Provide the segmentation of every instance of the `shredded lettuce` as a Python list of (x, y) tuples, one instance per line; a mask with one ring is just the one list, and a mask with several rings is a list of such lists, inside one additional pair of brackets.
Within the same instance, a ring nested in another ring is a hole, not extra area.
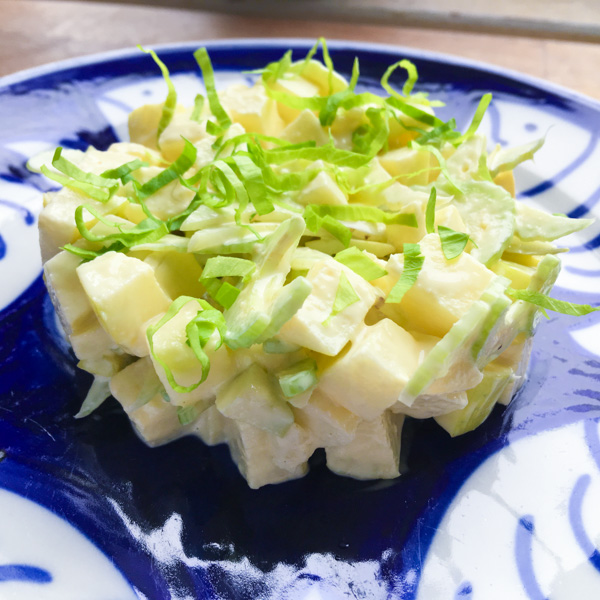
[(407, 291), (413, 286), (417, 279), (423, 265), (425, 258), (420, 252), (420, 244), (404, 243), (404, 265), (402, 273), (400, 277), (388, 295), (385, 301), (387, 303), (399, 303), (402, 299)]
[(56, 147), (52, 161), (52, 166), (61, 173), (56, 173), (48, 168), (46, 165), (42, 165), (40, 170), (44, 175), (62, 185), (81, 192), (90, 197), (98, 201), (105, 203), (112, 197), (119, 187), (119, 180), (96, 175), (82, 170), (62, 155), (62, 147)]
[(600, 307), (595, 307), (585, 304), (578, 304), (556, 299), (540, 292), (525, 290), (517, 290), (509, 287), (506, 291), (507, 295), (516, 300), (521, 300), (535, 305), (544, 310), (549, 310), (563, 314), (573, 316), (583, 316), (593, 312), (600, 311)]
[(395, 224), (416, 227), (418, 226), (416, 216), (412, 213), (387, 212), (377, 208), (358, 204), (344, 205), (319, 205), (311, 204), (306, 206), (304, 213), (304, 218), (307, 228), (316, 234), (322, 226), (324, 219), (328, 216), (334, 219), (346, 221), (364, 221), (376, 223), (380, 222), (389, 225)]
[(426, 208), (426, 232), (429, 234), (434, 233), (435, 229), (435, 211), (436, 205), (437, 191), (435, 187), (432, 187)]
[(120, 180), (124, 184), (133, 179), (132, 173), (140, 168), (149, 166), (148, 163), (139, 159), (135, 159), (114, 169), (107, 170), (102, 173), (101, 177), (113, 180)]
[(218, 125), (223, 129), (229, 128), (232, 123), (229, 116), (221, 104), (219, 98), (215, 83), (214, 73), (211, 61), (206, 48), (200, 48), (194, 53), (194, 57), (201, 69), (211, 112), (217, 120)]
[(177, 415), (179, 422), (183, 427), (192, 423), (202, 414), (203, 410), (199, 406), (195, 405), (185, 407), (181, 406), (177, 406)]
[(353, 304), (360, 300), (360, 298), (354, 289), (345, 272), (341, 271), (339, 280), (331, 312), (327, 319), (322, 324), (328, 324), (331, 319)]
[(457, 145), (467, 140), (476, 133), (479, 126), (492, 99), (492, 93), (487, 93), (482, 96), (471, 122), (466, 132), (454, 141), (455, 145)]
[[(203, 300), (187, 296), (180, 296), (170, 306), (166, 313), (156, 324), (149, 326), (146, 332), (150, 351), (153, 357), (163, 368), (168, 381), (173, 390), (179, 393), (187, 393), (192, 391), (205, 381), (209, 374), (210, 368), (210, 359), (203, 349), (216, 331), (218, 335), (213, 351), (216, 351), (223, 343), (226, 332), (225, 320), (222, 313)], [(169, 321), (190, 301), (197, 302), (199, 306), (198, 312), (194, 318), (190, 320), (186, 326), (186, 334), (188, 343), (202, 367), (202, 375), (199, 381), (189, 386), (182, 386), (177, 383), (169, 366), (155, 353), (153, 338), (157, 331)]]
[(197, 150), (193, 144), (188, 140), (184, 138), (184, 147), (182, 152), (178, 158), (168, 167), (147, 182), (141, 185), (134, 181), (134, 187), (137, 200), (144, 200), (154, 194), (160, 189), (164, 187), (173, 181), (178, 179), (189, 169), (193, 166), (197, 155)]
[(157, 143), (162, 133), (171, 122), (177, 102), (177, 93), (174, 85), (171, 80), (169, 71), (165, 64), (158, 57), (154, 50), (150, 49), (147, 50), (140, 46), (137, 47), (143, 52), (150, 55), (160, 69), (167, 86), (168, 91), (158, 126), (157, 135)]
[(236, 257), (220, 256), (208, 258), (200, 279), (223, 277), (241, 277), (243, 281), (247, 281), (254, 271), (256, 266), (252, 261)]
[(451, 260), (458, 257), (463, 251), (470, 239), (469, 234), (458, 232), (450, 228), (440, 225), (438, 228), (438, 233), (440, 238), (442, 251), (447, 260)]
[(350, 247), (336, 254), (335, 259), (346, 266), (369, 282), (379, 278), (387, 274), (387, 271), (377, 264), (362, 251), (355, 247)]
[(404, 59), (391, 65), (385, 72), (381, 79), (381, 85), (390, 95), (390, 96), (402, 99), (396, 90), (393, 89), (389, 83), (389, 79), (394, 72), (399, 68), (402, 68), (406, 70), (408, 77), (402, 88), (402, 93), (405, 97), (410, 95), (418, 79), (418, 72), (415, 65), (410, 60)]
[(95, 376), (93, 381), (79, 411), (75, 416), (76, 419), (82, 418), (87, 416), (97, 409), (105, 400), (111, 396), (108, 379), (100, 376)]

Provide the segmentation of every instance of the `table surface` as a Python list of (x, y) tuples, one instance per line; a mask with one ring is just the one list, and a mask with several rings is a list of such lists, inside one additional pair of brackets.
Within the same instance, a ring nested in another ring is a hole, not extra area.
[[(205, 10), (219, 4), (212, 2), (172, 2), (171, 7), (143, 5), (134, 0), (130, 3), (39, 0), (0, 0), (0, 76), (53, 61), (119, 48), (162, 43), (247, 37), (312, 38), (323, 36), (327, 38), (384, 43), (423, 49), (475, 59), (549, 80), (600, 100), (600, 78), (597, 73), (600, 62), (600, 44), (582, 41), (575, 28), (570, 40), (563, 30), (560, 40), (552, 31), (529, 31), (525, 36), (523, 27), (514, 29), (519, 35), (492, 32), (483, 23), (479, 31), (472, 25), (461, 28), (460, 21), (454, 20), (452, 27), (442, 28), (443, 18), (426, 27), (416, 19), (411, 26), (385, 25), (358, 23), (341, 10), (319, 20), (300, 20), (298, 8), (304, 1), (296, 0), (295, 10), (277, 18), (243, 15), (253, 3), (236, 2), (246, 10), (226, 13), (235, 2), (224, 2), (220, 12)], [(181, 8), (182, 4), (201, 7), (196, 9)], [(161, 4), (160, 0), (149, 0), (149, 4)], [(454, 14), (448, 13), (449, 24)]]

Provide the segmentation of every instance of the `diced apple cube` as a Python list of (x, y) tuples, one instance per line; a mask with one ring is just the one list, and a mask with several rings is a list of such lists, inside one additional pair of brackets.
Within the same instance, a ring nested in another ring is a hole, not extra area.
[(392, 177), (396, 177), (399, 183), (405, 185), (427, 185), (429, 176), (428, 168), (429, 170), (432, 155), (428, 151), (402, 147), (387, 152), (379, 157), (379, 161), (381, 165)]
[(211, 446), (226, 442), (227, 438), (226, 434), (227, 422), (228, 420), (219, 412), (213, 403), (205, 410), (204, 410), (191, 426), (189, 432), (198, 436), (206, 444)]
[(410, 333), (389, 319), (384, 319), (372, 326), (365, 326), (354, 340), (351, 347), (346, 353), (323, 372), (319, 385), (320, 389), (336, 403), (362, 418), (368, 420), (376, 419), (385, 410), (396, 403), (407, 382), (418, 366), (423, 348)]
[(199, 280), (202, 270), (195, 258), (193, 254), (174, 252), (153, 252), (143, 261), (151, 266), (160, 285), (171, 298), (177, 298), (182, 295), (197, 297), (201, 297), (204, 293), (204, 289)]
[[(442, 251), (438, 234), (428, 234), (420, 242), (420, 250), (425, 259), (416, 281), (404, 296), (400, 303), (384, 303), (381, 308), (384, 314), (401, 324), (410, 323), (411, 328), (424, 333), (440, 337), (446, 334), (452, 326), (480, 296), (496, 275), (475, 259), (465, 252), (455, 259), (447, 260)], [(391, 256), (387, 265), (388, 275), (373, 282), (387, 295), (400, 276), (403, 269), (403, 255), (397, 254)]]
[(267, 96), (263, 86), (259, 84), (250, 88), (242, 84), (230, 86), (219, 95), (221, 103), (233, 121), (239, 123), (247, 132), (260, 133), (271, 136), (278, 136), (284, 127), (284, 123), (279, 114), (276, 102)]
[(111, 393), (120, 403), (131, 420), (137, 432), (144, 441), (152, 446), (161, 445), (181, 436), (184, 432), (177, 415), (177, 408), (172, 404), (165, 401), (158, 391), (145, 404), (142, 396), (146, 393), (146, 389), (154, 381), (158, 383), (150, 358), (146, 357), (134, 362), (111, 378), (110, 385)]
[(413, 404), (409, 407), (399, 401), (391, 407), (392, 412), (399, 413), (419, 419), (424, 419), (441, 415), (462, 409), (467, 405), (467, 393), (463, 391), (436, 394), (423, 394), (419, 396), (414, 400)]
[(346, 445), (326, 448), (327, 465), (330, 470), (340, 475), (361, 479), (391, 479), (399, 476), (400, 435), (403, 423), (403, 416), (394, 416), (388, 411), (371, 421), (362, 421), (358, 426), (354, 439)]
[[(289, 460), (285, 462), (286, 469), (280, 466), (275, 462), (275, 451), (273, 445), (275, 436), (267, 431), (260, 429), (241, 420), (232, 420), (228, 420), (227, 435), (231, 456), (250, 488), (256, 489), (268, 484), (278, 483), (304, 476), (308, 469), (307, 460), (310, 455), (308, 446), (304, 456), (297, 457), (295, 461)], [(290, 438), (295, 442), (295, 431), (293, 431)], [(305, 460), (297, 462), (301, 457)]]
[(89, 300), (78, 278), (76, 269), (81, 262), (80, 258), (67, 251), (61, 251), (44, 264), (44, 278), (52, 301), (61, 323), (67, 335), (87, 329), (97, 321)]
[(298, 203), (305, 205), (312, 204), (341, 205), (347, 204), (347, 197), (337, 184), (329, 173), (322, 171), (298, 193), (295, 199)]
[[(274, 90), (299, 97), (309, 98), (319, 95), (319, 87), (301, 76), (296, 76), (291, 78), (280, 79), (272, 86)], [(297, 117), (300, 111), (282, 103), (278, 103), (279, 112), (284, 121), (288, 123)]]
[(128, 353), (138, 356), (148, 355), (148, 350), (144, 325), (152, 317), (167, 310), (170, 300), (158, 283), (151, 267), (140, 260), (111, 251), (77, 267), (77, 273), (83, 287), (101, 324), (114, 341)]
[(314, 141), (318, 147), (327, 144), (329, 139), (320, 123), (319, 119), (312, 111), (305, 109), (285, 128), (281, 134), (280, 138), (286, 140), (292, 143), (298, 143), (310, 141)]
[(360, 420), (356, 415), (330, 399), (317, 388), (312, 394), (309, 401), (304, 407), (294, 409), (295, 421), (307, 430), (310, 431), (319, 447), (329, 447), (347, 444), (353, 439)]
[[(377, 296), (375, 289), (361, 277), (332, 258), (328, 258), (314, 263), (307, 275), (307, 279), (312, 285), (312, 291), (296, 314), (281, 328), (278, 336), (282, 341), (301, 346), (331, 356), (337, 355), (361, 327), (366, 314), (375, 301)], [(333, 307), (340, 279), (342, 273), (344, 273), (359, 299), (334, 316), (330, 317)]]
[[(202, 379), (202, 366), (191, 347), (187, 343), (186, 327), (202, 308), (196, 300), (190, 300), (169, 320), (162, 325), (154, 334), (152, 339), (153, 351), (151, 358), (157, 373), (172, 403), (177, 406), (189, 406), (203, 402), (205, 405), (213, 401), (219, 388), (233, 376), (233, 362), (225, 345), (221, 345), (217, 350), (214, 349), (219, 337), (216, 331), (203, 349), (211, 362), (208, 377), (199, 386), (188, 392), (175, 391), (169, 382), (164, 368), (161, 363), (166, 364), (178, 386), (191, 387)], [(152, 324), (160, 320), (158, 316), (153, 319)]]
[(216, 408), (226, 417), (245, 422), (257, 428), (265, 430), (280, 436), (284, 435), (294, 422), (294, 416), (291, 408), (279, 392), (277, 384), (269, 374), (257, 364), (253, 364), (221, 389), (217, 393)]

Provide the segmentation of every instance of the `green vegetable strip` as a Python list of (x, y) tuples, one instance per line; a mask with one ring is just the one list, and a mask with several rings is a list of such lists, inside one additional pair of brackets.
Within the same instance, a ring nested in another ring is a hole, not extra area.
[(426, 209), (426, 232), (429, 234), (434, 232), (436, 200), (437, 194), (436, 188), (432, 187), (428, 201)]
[(214, 300), (218, 302), (222, 306), (226, 309), (230, 309), (239, 295), (241, 290), (227, 282), (223, 282), (213, 296)]
[(122, 165), (117, 168), (104, 171), (100, 176), (108, 179), (119, 180), (124, 184), (125, 184), (132, 179), (131, 173), (143, 167), (149, 167), (148, 163), (140, 159), (136, 159)]
[(202, 115), (205, 99), (202, 94), (196, 94), (194, 101), (194, 107), (190, 116), (190, 120), (197, 122), (199, 122)]
[(285, 146), (280, 148), (264, 151), (264, 156), (266, 161), (271, 164), (283, 164), (293, 160), (302, 159), (314, 161), (319, 160), (341, 167), (358, 168), (365, 165), (370, 161), (372, 157), (337, 148), (330, 143), (322, 146), (314, 147), (289, 148)]
[(355, 221), (380, 222), (389, 225), (397, 224), (416, 228), (418, 224), (414, 213), (397, 213), (387, 212), (374, 207), (356, 204), (348, 205), (321, 205), (309, 204), (304, 211), (304, 218), (308, 229), (316, 234), (322, 226), (323, 219), (327, 216), (340, 220), (355, 222)]
[[(168, 233), (166, 224), (155, 218), (150, 218), (145, 219), (138, 224), (126, 230), (123, 224), (116, 223), (106, 218), (97, 211), (90, 205), (80, 205), (75, 211), (75, 222), (78, 230), (82, 237), (88, 241), (97, 243), (114, 242), (122, 246), (118, 249), (129, 248), (137, 244), (155, 242)], [(83, 214), (84, 210), (88, 211), (91, 215), (107, 226), (117, 229), (118, 233), (103, 235), (95, 235), (87, 228)]]
[(208, 259), (201, 276), (201, 280), (203, 279), (228, 276), (233, 277), (242, 277), (245, 282), (252, 274), (255, 270), (256, 266), (252, 261), (236, 257), (216, 256)]
[(391, 65), (386, 71), (381, 79), (381, 85), (392, 97), (401, 98), (396, 90), (393, 89), (389, 83), (389, 79), (394, 72), (400, 67), (406, 70), (408, 75), (407, 81), (404, 83), (402, 92), (405, 97), (410, 95), (418, 79), (418, 73), (415, 65), (411, 61), (404, 59)]
[(358, 58), (355, 58), (352, 73), (351, 80), (347, 88), (325, 98), (325, 103), (319, 114), (319, 119), (322, 126), (327, 127), (331, 126), (333, 123), (337, 114), (338, 109), (343, 105), (346, 100), (353, 97), (355, 87), (358, 81), (359, 73), (359, 65)]
[(317, 384), (317, 364), (314, 359), (308, 358), (293, 365), (289, 368), (276, 373), (283, 395), (287, 398), (292, 398), (312, 388)]
[[(210, 368), (210, 361), (203, 349), (215, 330), (219, 333), (219, 339), (214, 349), (216, 351), (223, 342), (225, 334), (225, 321), (221, 312), (215, 309), (207, 301), (187, 296), (180, 296), (170, 306), (166, 313), (159, 322), (148, 327), (146, 333), (151, 354), (164, 370), (168, 381), (173, 390), (179, 393), (187, 393), (192, 391), (205, 381), (208, 376)], [(199, 381), (189, 386), (180, 386), (175, 380), (172, 372), (168, 365), (155, 353), (153, 338), (157, 331), (169, 321), (190, 301), (197, 302), (200, 308), (197, 314), (186, 326), (187, 340), (202, 367), (202, 375)]]
[(419, 244), (404, 243), (404, 267), (401, 276), (392, 289), (386, 299), (386, 303), (399, 303), (407, 291), (413, 286), (417, 279), (424, 262), (425, 258), (420, 252), (420, 248)]
[(99, 407), (107, 398), (111, 396), (108, 379), (99, 377), (95, 377), (93, 382), (86, 396), (79, 411), (75, 416), (76, 419), (86, 417)]
[(140, 186), (135, 187), (138, 200), (144, 200), (155, 193), (160, 189), (177, 179), (193, 166), (197, 155), (197, 151), (194, 145), (188, 140), (184, 138), (184, 149), (178, 158), (167, 168), (144, 184)]
[(172, 82), (169, 71), (165, 64), (160, 60), (154, 50), (151, 49), (147, 50), (138, 45), (138, 47), (141, 51), (151, 56), (160, 69), (167, 86), (168, 91), (158, 126), (157, 135), (157, 142), (163, 132), (171, 122), (177, 102), (177, 93), (175, 87)]
[(55, 168), (66, 176), (65, 177), (50, 170), (44, 165), (41, 166), (41, 172), (46, 176), (62, 185), (82, 192), (92, 198), (101, 202), (107, 202), (117, 190), (119, 186), (119, 181), (115, 179), (110, 179), (90, 173), (84, 171), (62, 156), (62, 147), (57, 147), (53, 155), (52, 164)]
[(199, 407), (195, 405), (185, 407), (181, 406), (177, 406), (177, 415), (179, 422), (183, 427), (193, 422), (201, 415), (203, 411)]
[(467, 130), (463, 135), (456, 139), (454, 143), (457, 144), (461, 143), (467, 140), (475, 134), (492, 99), (492, 93), (487, 93), (482, 96), (474, 115), (471, 123)]
[(392, 97), (385, 99), (385, 103), (417, 121), (432, 127), (439, 127), (445, 124), (443, 121), (431, 114), (422, 110), (417, 107), (406, 102), (406, 100), (396, 97)]
[(331, 313), (327, 319), (322, 324), (327, 324), (333, 317), (340, 313), (348, 307), (360, 300), (360, 298), (349, 281), (344, 271), (342, 271), (340, 277)]
[(387, 145), (389, 134), (389, 128), (388, 119), (384, 108), (367, 108), (366, 115), (370, 121), (370, 125), (364, 125), (358, 128), (352, 135), (353, 147), (354, 151), (373, 157), (383, 148)]
[(421, 149), (429, 152), (435, 156), (438, 161), (440, 170), (446, 179), (452, 192), (456, 194), (462, 195), (462, 191), (458, 184), (453, 179), (448, 170), (446, 160), (439, 150), (435, 146), (429, 145), (424, 145), (422, 146), (415, 141), (412, 141), (409, 147), (420, 150)]
[(387, 274), (387, 271), (373, 261), (362, 251), (355, 247), (351, 247), (337, 253), (335, 259), (346, 266), (369, 282), (379, 278)]
[(232, 123), (230, 118), (222, 106), (219, 99), (215, 84), (214, 73), (212, 65), (206, 48), (200, 48), (193, 54), (202, 72), (208, 100), (211, 112), (216, 118), (218, 123), (223, 129), (227, 129)]
[(521, 300), (535, 305), (541, 308), (567, 315), (574, 316), (583, 316), (593, 312), (600, 311), (600, 307), (594, 307), (584, 304), (577, 304), (559, 300), (538, 292), (526, 290), (516, 290), (509, 287), (506, 291), (507, 295), (516, 300)]
[(351, 230), (334, 218), (327, 214), (321, 221), (321, 227), (327, 231), (337, 239), (343, 243), (346, 248), (349, 244), (352, 236)]
[(442, 251), (447, 260), (451, 260), (458, 257), (462, 253), (470, 238), (468, 234), (459, 232), (444, 226), (438, 226), (438, 233), (440, 238)]

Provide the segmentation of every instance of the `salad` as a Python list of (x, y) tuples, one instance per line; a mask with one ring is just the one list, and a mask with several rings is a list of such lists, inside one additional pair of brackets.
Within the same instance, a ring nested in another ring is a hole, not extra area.
[[(549, 214), (517, 201), (512, 170), (542, 147), (542, 139), (517, 148), (488, 150), (486, 139), (476, 133), (492, 95), (484, 95), (465, 133), (435, 115), (436, 101), (415, 90), (418, 70), (406, 59), (390, 66), (381, 78), (382, 94), (358, 93), (359, 65), (356, 59), (349, 81), (336, 71), (322, 39), (303, 59), (294, 61), (291, 51), (257, 73), (254, 85), (235, 85), (218, 92), (209, 55), (203, 47), (195, 53), (207, 94), (196, 96), (193, 106), (180, 105), (166, 65), (149, 49), (165, 79), (168, 95), (162, 104), (141, 106), (129, 116), (130, 141), (82, 152), (57, 149), (40, 171), (63, 187), (45, 195), (39, 226), (46, 285), (80, 367), (95, 377), (77, 417), (87, 416), (111, 395), (121, 404), (142, 440), (156, 446), (186, 435), (197, 435), (207, 444), (227, 443), (234, 461), (252, 489), (304, 476), (314, 450), (324, 447), (328, 469), (341, 475), (365, 479), (398, 477), (401, 431), (405, 418), (432, 418), (453, 437), (471, 431), (485, 420), (496, 403), (507, 404), (524, 382), (533, 335), (539, 318), (547, 309), (575, 315), (598, 309), (560, 301), (548, 295), (561, 268), (555, 240), (586, 227), (591, 221)], [(403, 80), (399, 90), (391, 81)]]

